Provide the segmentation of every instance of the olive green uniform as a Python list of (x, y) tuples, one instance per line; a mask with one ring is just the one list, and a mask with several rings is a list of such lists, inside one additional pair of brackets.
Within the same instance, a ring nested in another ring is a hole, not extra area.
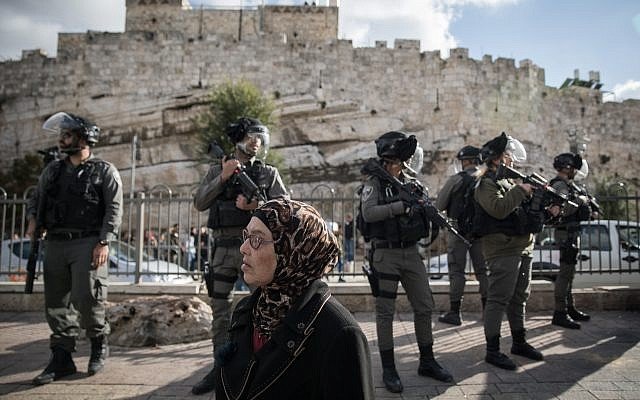
[(97, 268), (91, 266), (93, 251), (101, 240), (116, 240), (122, 217), (122, 182), (118, 171), (112, 164), (92, 157), (78, 166), (74, 166), (67, 160), (53, 162), (48, 165), (40, 176), (35, 198), (30, 204), (28, 214), (35, 217), (47, 231), (44, 246), (44, 286), (46, 318), (52, 332), (50, 339), (51, 348), (59, 347), (68, 352), (75, 351), (76, 339), (81, 328), (86, 329), (86, 335), (91, 338), (108, 335), (110, 331), (105, 315), (108, 281), (108, 262)]
[[(533, 248), (533, 234), (510, 235), (499, 232), (483, 235), (481, 239), (483, 254), (487, 264), (488, 276), (488, 287), (487, 300), (484, 316), (484, 324), (485, 336), (489, 338), (499, 336), (503, 316), (506, 310), (507, 317), (512, 331), (524, 330), (525, 306), (530, 293), (531, 269), (531, 256)], [(490, 216), (499, 220), (505, 220), (527, 197), (527, 193), (522, 188), (504, 180), (494, 182), (490, 177), (482, 177), (475, 191), (474, 197), (480, 207)]]
[[(574, 277), (580, 243), (579, 242), (580, 216), (585, 220), (589, 219), (590, 211), (588, 204), (588, 200), (584, 200), (577, 196), (569, 185), (570, 181), (557, 176), (551, 182), (551, 186), (557, 191), (569, 197), (574, 203), (568, 203), (563, 206), (561, 223), (555, 225), (554, 235), (555, 243), (559, 246), (560, 258), (559, 272), (556, 278), (554, 287), (555, 311), (563, 312), (567, 312), (568, 302), (572, 302), (571, 288)], [(587, 208), (586, 215), (581, 215), (584, 214), (583, 208)]]
[[(379, 351), (394, 349), (393, 323), (398, 282), (401, 282), (414, 312), (414, 325), (418, 346), (431, 346), (433, 342), (431, 321), (431, 317), (434, 304), (425, 266), (419, 254), (416, 244), (417, 239), (406, 241), (379, 235), (372, 239), (373, 254), (371, 258), (371, 263), (378, 278), (379, 286), (379, 295), (375, 297), (376, 311), (376, 323)], [(363, 218), (368, 223), (380, 223), (386, 220), (405, 220), (412, 218), (406, 214), (405, 206), (401, 200), (386, 201), (379, 179), (372, 177), (367, 180), (363, 188), (361, 197)]]
[[(241, 276), (242, 255), (240, 251), (242, 231), (246, 226), (251, 216), (251, 212), (239, 210), (235, 206), (235, 199), (239, 193), (237, 188), (232, 188), (232, 181), (223, 182), (221, 178), (222, 168), (221, 164), (215, 163), (209, 170), (194, 196), (194, 207), (200, 211), (210, 210), (208, 225), (211, 231), (213, 249), (210, 267), (213, 274), (212, 279), (213, 293), (209, 293), (213, 313), (212, 330), (214, 346), (226, 343), (231, 312), (232, 298), (232, 290), (237, 279)], [(262, 163), (254, 158), (245, 165), (249, 175), (268, 200), (288, 196), (286, 189), (276, 168)]]
[[(479, 290), (482, 300), (486, 299), (487, 293), (487, 278), (485, 261), (482, 252), (481, 240), (473, 239), (470, 234), (466, 234), (466, 238), (473, 244), (469, 249), (464, 242), (451, 232), (448, 232), (447, 243), (447, 259), (450, 289), (449, 294), (451, 303), (461, 302), (463, 298), (466, 281), (465, 271), (467, 256), (469, 252), (475, 276), (479, 284)], [(440, 211), (446, 210), (448, 217), (452, 218), (454, 205), (454, 201), (459, 202), (465, 200), (459, 195), (455, 195), (467, 189), (463, 187), (463, 177), (459, 174), (455, 174), (448, 179), (438, 194), (435, 205)], [(471, 174), (476, 171), (476, 166), (466, 169), (464, 173)], [(452, 223), (456, 226), (456, 221), (452, 219)]]

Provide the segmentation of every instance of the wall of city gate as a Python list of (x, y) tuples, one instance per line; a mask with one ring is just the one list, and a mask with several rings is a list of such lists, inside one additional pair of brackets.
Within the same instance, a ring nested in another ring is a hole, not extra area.
[[(552, 176), (551, 160), (556, 153), (569, 150), (568, 132), (576, 132), (590, 137), (587, 154), (594, 177), (614, 177), (636, 183), (640, 130), (640, 102), (603, 103), (601, 91), (577, 87), (558, 89), (545, 85), (544, 70), (530, 60), (518, 61), (485, 55), (480, 61), (469, 57), (467, 48), (453, 49), (446, 59), (437, 51), (421, 52), (419, 41), (398, 39), (391, 45), (380, 41), (372, 48), (354, 48), (350, 41), (337, 39), (337, 7), (300, 8), (300, 13), (286, 7), (265, 7), (264, 27), (281, 17), (284, 31), (232, 38), (239, 25), (217, 25), (217, 21), (234, 21), (233, 11), (208, 10), (204, 33), (198, 36), (198, 10), (185, 10), (175, 1), (164, 1), (152, 10), (142, 7), (152, 0), (128, 1), (127, 30), (121, 33), (88, 32), (81, 34), (60, 33), (57, 58), (50, 58), (33, 51), (19, 61), (0, 62), (0, 165), (6, 169), (14, 158), (54, 144), (56, 139), (43, 134), (39, 128), (46, 117), (61, 109), (87, 116), (101, 126), (103, 134), (95, 153), (115, 163), (128, 186), (131, 167), (131, 138), (137, 133), (142, 143), (142, 159), (136, 167), (136, 190), (146, 190), (160, 182), (185, 189), (196, 186), (207, 167), (196, 160), (194, 117), (204, 110), (207, 93), (226, 80), (247, 79), (276, 100), (281, 124), (272, 136), (272, 146), (283, 155), (296, 193), (323, 183), (349, 191), (358, 183), (361, 161), (374, 155), (373, 139), (388, 130), (403, 129), (417, 135), (425, 151), (424, 182), (437, 191), (450, 171), (451, 158), (463, 144), (480, 145), (503, 130), (522, 140), (529, 152), (529, 159), (524, 168)], [(250, 16), (243, 18), (243, 32), (252, 32), (244, 23), (255, 25)], [(156, 16), (155, 29), (148, 25), (152, 14)]]

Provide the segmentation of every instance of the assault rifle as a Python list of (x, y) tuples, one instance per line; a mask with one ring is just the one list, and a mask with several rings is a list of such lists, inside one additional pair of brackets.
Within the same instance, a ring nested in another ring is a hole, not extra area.
[[(250, 203), (255, 196), (259, 201), (266, 202), (266, 198), (259, 188), (246, 173), (243, 167), (240, 167), (235, 170), (234, 174), (233, 181), (239, 183), (243, 194), (247, 199)], [(225, 155), (224, 151), (215, 139), (209, 146), (208, 153), (211, 157), (218, 159), (224, 159)], [(226, 157), (228, 159), (235, 159), (235, 156), (232, 154)]]
[(401, 200), (413, 207), (418, 206), (421, 214), (427, 224), (429, 220), (439, 227), (443, 227), (447, 229), (459, 239), (468, 247), (471, 247), (471, 243), (462, 235), (458, 231), (436, 208), (429, 199), (421, 185), (417, 185), (413, 183), (404, 184), (397, 178), (391, 175), (375, 158), (371, 158), (365, 164), (362, 169), (362, 173), (376, 177), (390, 183), (399, 194)]
[(569, 204), (576, 207), (579, 207), (575, 202), (571, 201), (567, 195), (558, 191), (550, 185), (547, 179), (537, 173), (533, 173), (528, 176), (502, 163), (501, 163), (497, 170), (496, 175), (496, 180), (507, 179), (518, 179), (533, 186), (537, 190), (541, 190), (552, 198), (559, 200), (564, 204)]
[(593, 196), (589, 195), (587, 191), (582, 187), (578, 185), (572, 181), (569, 185), (579, 194), (587, 197), (591, 210), (597, 212), (600, 218), (604, 218), (604, 214), (600, 205), (597, 200)]
[(37, 279), (36, 272), (37, 262), (39, 254), (40, 244), (41, 240), (40, 233), (37, 228), (31, 241), (31, 246), (26, 268), (27, 274), (25, 285), (25, 294), (32, 294), (33, 292), (34, 280)]

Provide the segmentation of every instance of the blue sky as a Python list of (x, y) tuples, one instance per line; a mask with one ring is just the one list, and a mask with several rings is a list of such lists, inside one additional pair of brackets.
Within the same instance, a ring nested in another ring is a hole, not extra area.
[[(573, 77), (574, 69), (579, 69), (581, 78), (588, 79), (589, 70), (599, 71), (606, 100), (640, 99), (640, 0), (363, 0), (340, 0), (340, 38), (353, 40), (354, 46), (372, 46), (376, 40), (386, 40), (391, 48), (395, 38), (420, 39), (422, 50), (440, 50), (443, 57), (447, 57), (450, 48), (467, 47), (472, 58), (479, 59), (490, 53), (494, 58), (505, 57), (516, 59), (516, 66), (521, 59), (529, 59), (545, 70), (547, 85), (558, 87), (566, 78)], [(87, 30), (124, 31), (125, 0), (1, 0), (0, 5), (0, 60), (19, 58), (22, 49), (44, 48), (50, 56), (55, 55), (57, 32), (82, 32)], [(239, 4), (241, 0), (201, 0), (204, 4)], [(304, 0), (264, 0), (268, 3), (302, 4)], [(244, 0), (243, 4), (260, 4), (262, 0)], [(200, 0), (192, 0), (193, 6), (199, 6)], [(319, 0), (317, 4), (324, 4), (329, 0)]]

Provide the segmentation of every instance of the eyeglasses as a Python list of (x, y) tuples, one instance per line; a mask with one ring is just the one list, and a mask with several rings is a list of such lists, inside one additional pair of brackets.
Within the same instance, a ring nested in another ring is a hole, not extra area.
[(251, 234), (245, 229), (243, 229), (242, 233), (242, 237), (243, 243), (249, 240), (249, 243), (252, 248), (256, 250), (264, 243), (274, 243), (274, 241), (272, 240), (267, 240), (257, 235)]

